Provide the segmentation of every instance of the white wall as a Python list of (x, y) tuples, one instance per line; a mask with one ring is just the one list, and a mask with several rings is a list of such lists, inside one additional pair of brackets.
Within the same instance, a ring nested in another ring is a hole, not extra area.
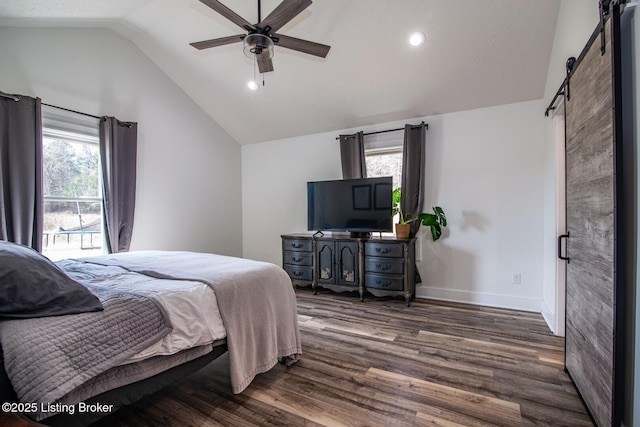
[[(436, 204), (442, 206), (448, 216), (449, 226), (441, 240), (433, 243), (422, 237), (418, 247), (423, 259), (417, 264), (424, 282), (417, 287), (418, 297), (441, 298), (475, 303), (540, 311), (542, 296), (542, 223), (539, 217), (543, 207), (542, 164), (543, 104), (540, 100), (464, 112), (407, 120), (410, 124), (425, 120), (429, 125), (427, 136), (426, 211)], [(243, 193), (243, 248), (245, 257), (281, 264), (281, 234), (306, 231), (306, 181), (341, 178), (339, 146), (336, 136), (352, 130), (337, 130), (332, 132), (269, 142), (242, 147)], [(403, 126), (404, 122), (393, 122), (365, 128), (366, 132)], [(522, 284), (514, 286), (511, 282), (513, 272), (522, 273)]]
[(306, 185), (307, 181), (341, 178), (341, 170), (339, 145), (335, 138), (337, 134), (333, 132), (242, 146), (242, 185), (243, 251), (244, 257), (281, 264), (281, 234), (306, 231), (307, 223), (307, 204)]
[(208, 116), (130, 41), (107, 29), (53, 29), (0, 27), (0, 91), (40, 97), (46, 103), (95, 115), (112, 115), (122, 120), (138, 122), (138, 159), (136, 213), (131, 250), (154, 249), (206, 251), (241, 256), (241, 197), (240, 146)]
[[(544, 148), (544, 197), (545, 203), (543, 216), (544, 226), (543, 314), (552, 332), (564, 335), (562, 326), (563, 318), (557, 319), (557, 312), (563, 301), (557, 301), (556, 294), (556, 282), (557, 236), (566, 230), (558, 230), (556, 217), (559, 207), (556, 202), (558, 174), (556, 168), (557, 158), (556, 135), (553, 119), (548, 117), (545, 121)], [(563, 0), (560, 7), (546, 82), (544, 99), (546, 108), (553, 98), (566, 76), (566, 62), (569, 57), (578, 57), (599, 21), (597, 0)]]
[[(424, 282), (417, 288), (417, 295), (421, 296), (536, 311), (541, 310), (542, 260), (542, 225), (540, 214), (543, 206), (542, 163), (543, 116), (539, 112), (544, 108), (541, 101), (528, 102), (438, 116), (425, 119), (429, 124), (427, 158), (426, 209), (435, 204), (442, 206), (450, 221), (445, 240), (434, 242), (425, 237), (421, 242), (423, 258), (418, 267)], [(517, 285), (512, 284), (512, 273), (521, 273), (522, 283)]]

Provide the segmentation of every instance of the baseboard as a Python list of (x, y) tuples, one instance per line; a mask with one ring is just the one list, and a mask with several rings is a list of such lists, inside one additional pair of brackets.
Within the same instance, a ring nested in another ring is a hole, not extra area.
[(548, 306), (547, 304), (543, 299), (542, 304), (542, 315), (549, 328), (555, 336), (556, 334), (557, 336), (556, 325), (556, 313), (554, 313)]
[(494, 294), (472, 292), (429, 287), (422, 287), (418, 286), (416, 290), (416, 297), (423, 298), (465, 303), (492, 307), (519, 310), (540, 313), (542, 312), (542, 300), (535, 298), (528, 298)]

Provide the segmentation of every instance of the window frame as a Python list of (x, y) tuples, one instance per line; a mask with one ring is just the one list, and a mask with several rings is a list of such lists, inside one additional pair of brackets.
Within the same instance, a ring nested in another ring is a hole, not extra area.
[(364, 147), (365, 161), (367, 157), (378, 155), (403, 153), (404, 149), (404, 129), (398, 129), (393, 131), (367, 134), (365, 134), (363, 143)]
[[(97, 181), (98, 193), (94, 196), (66, 196), (51, 194), (42, 194), (43, 209), (47, 202), (100, 203), (100, 230), (101, 244), (99, 248), (101, 253), (105, 253), (104, 234), (104, 201), (102, 191), (102, 166), (100, 158), (99, 137), (99, 121), (95, 119), (89, 119), (73, 113), (54, 111), (43, 107), (42, 119), (43, 160), (44, 162), (44, 145), (46, 139), (52, 139), (74, 144), (87, 145), (98, 150), (98, 172)], [(43, 244), (43, 253), (48, 256), (54, 255), (53, 249), (47, 250), (50, 235), (56, 232), (44, 229), (42, 234)], [(82, 246), (82, 238), (78, 250), (87, 249)], [(43, 181), (46, 173), (43, 169)]]

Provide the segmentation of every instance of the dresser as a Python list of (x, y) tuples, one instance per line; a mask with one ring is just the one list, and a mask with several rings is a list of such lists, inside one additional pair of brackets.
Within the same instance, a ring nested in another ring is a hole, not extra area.
[(364, 238), (352, 238), (347, 235), (337, 234), (318, 236), (307, 234), (287, 234), (281, 236), (283, 267), (290, 277), (294, 285), (311, 286), (315, 294), (320, 286), (337, 292), (358, 291), (362, 302), (367, 292), (379, 297), (403, 295), (407, 306), (415, 295), (415, 239), (399, 240), (392, 237)]
[(300, 235), (290, 235), (286, 236), (282, 236), (282, 251), (283, 267), (291, 279), (294, 285), (307, 286), (312, 286), (314, 281), (316, 242), (312, 236)]
[(364, 243), (364, 263), (365, 267), (364, 278), (364, 286), (366, 290), (377, 296), (395, 295), (400, 292), (405, 296), (407, 307), (415, 293), (415, 239), (378, 241), (370, 239)]

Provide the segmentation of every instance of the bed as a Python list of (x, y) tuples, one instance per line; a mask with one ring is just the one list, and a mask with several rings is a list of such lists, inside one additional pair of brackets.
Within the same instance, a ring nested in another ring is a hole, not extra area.
[(230, 377), (233, 393), (241, 393), (257, 374), (268, 371), (278, 362), (292, 364), (298, 360), (302, 352), (297, 320), (295, 295), (288, 275), (280, 268), (272, 264), (232, 257), (194, 252), (144, 251), (65, 260), (54, 263), (29, 248), (0, 240), (0, 339), (2, 362), (0, 373), (0, 401), (14, 403), (9, 408), (49, 425), (81, 425), (117, 410), (121, 405), (130, 403), (203, 366), (228, 351)]

